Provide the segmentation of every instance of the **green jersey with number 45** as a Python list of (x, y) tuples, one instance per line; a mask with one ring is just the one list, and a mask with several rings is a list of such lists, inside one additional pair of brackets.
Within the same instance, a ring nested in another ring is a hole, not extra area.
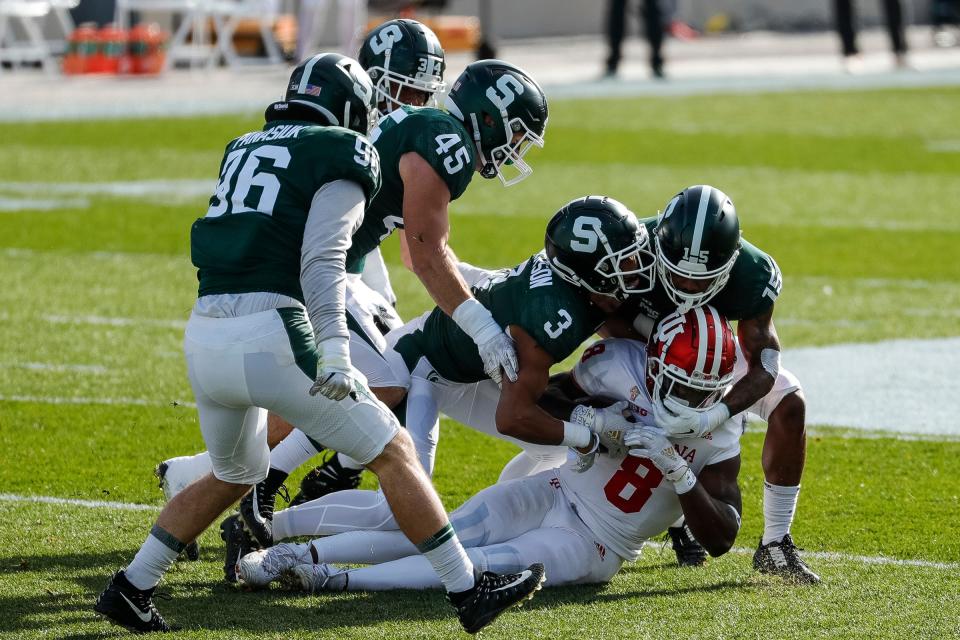
[(346, 128), (331, 126), (317, 126), (304, 121), (269, 121), (261, 131), (248, 133), (235, 139), (227, 145), (220, 169), (220, 177), (206, 215), (194, 222), (191, 233), (192, 262), (198, 269), (199, 295), (254, 292), (280, 293), (304, 301), (300, 283), (300, 259), (305, 225), (314, 195), (326, 183), (346, 179), (360, 185), (369, 203), (380, 186), (379, 158), (376, 151), (366, 138)]
[(383, 117), (371, 132), (370, 138), (380, 155), (384, 185), (367, 210), (362, 224), (353, 237), (352, 245), (347, 256), (347, 271), (353, 273), (362, 272), (365, 257), (396, 229), (403, 227), (403, 209), (404, 187), (399, 167), (401, 157), (408, 152), (419, 154), (435, 171), (449, 188), (451, 201), (461, 197), (469, 184), (475, 171), (476, 158), (472, 138), (458, 119), (442, 110), (426, 107), (402, 106)]
[[(708, 303), (731, 321), (755, 317), (767, 312), (773, 305), (782, 290), (782, 278), (780, 270), (773, 258), (741, 237), (741, 246), (728, 281)], [(632, 297), (627, 302), (631, 311), (635, 309), (654, 320), (673, 312), (677, 306), (669, 297), (662, 283), (658, 278), (655, 288), (648, 293)], [(657, 216), (640, 220), (652, 236), (658, 220)]]
[[(589, 301), (585, 292), (559, 278), (550, 268), (545, 255), (541, 251), (514, 268), (496, 271), (473, 287), (474, 296), (491, 312), (500, 327), (517, 326), (525, 330), (557, 363), (567, 357), (595, 332), (604, 319), (603, 313)], [(487, 378), (476, 344), (454, 321), (439, 308), (435, 308), (426, 319), (422, 328), (400, 339), (395, 348), (403, 357), (408, 367), (413, 367), (420, 356), (426, 356), (438, 374), (451, 381), (465, 383), (476, 382)]]

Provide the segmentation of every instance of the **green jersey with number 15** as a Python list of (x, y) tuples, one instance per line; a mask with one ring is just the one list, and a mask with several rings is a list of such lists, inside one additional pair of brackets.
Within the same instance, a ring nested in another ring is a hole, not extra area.
[(303, 301), (300, 279), (300, 259), (305, 225), (314, 195), (325, 184), (338, 180), (349, 180), (360, 185), (369, 203), (380, 186), (379, 158), (376, 151), (367, 139), (349, 129), (294, 121), (270, 121), (261, 131), (248, 133), (235, 139), (227, 145), (220, 169), (220, 178), (206, 214), (194, 223), (191, 232), (191, 252), (193, 264), (198, 268), (199, 295), (256, 292), (279, 293)]
[[(511, 325), (523, 328), (557, 363), (573, 353), (603, 322), (603, 313), (589, 302), (586, 293), (556, 276), (550, 268), (545, 255), (541, 251), (514, 268), (496, 271), (472, 288), (476, 299), (491, 312), (498, 324), (505, 329)], [(399, 339), (395, 348), (403, 357), (408, 367), (413, 367), (421, 355), (425, 356), (439, 375), (454, 382), (467, 383), (477, 382), (487, 378), (476, 344), (452, 319), (439, 308), (435, 308), (426, 319), (422, 328)]]
[(369, 136), (380, 156), (383, 178), (383, 186), (366, 211), (362, 225), (355, 234), (347, 258), (347, 271), (353, 273), (362, 272), (365, 257), (396, 229), (403, 227), (403, 209), (404, 187), (399, 168), (401, 156), (410, 152), (418, 154), (435, 170), (449, 188), (451, 201), (461, 197), (475, 173), (476, 156), (472, 138), (459, 120), (448, 113), (434, 108), (402, 106), (382, 118)]

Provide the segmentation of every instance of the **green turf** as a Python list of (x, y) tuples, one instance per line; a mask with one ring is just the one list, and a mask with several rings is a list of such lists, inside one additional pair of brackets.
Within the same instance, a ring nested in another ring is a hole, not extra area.
[[(960, 88), (918, 90), (570, 101), (552, 103), (546, 148), (531, 157), (536, 174), (511, 190), (479, 179), (452, 209), (452, 244), (461, 258), (486, 267), (514, 264), (539, 248), (546, 219), (566, 200), (589, 193), (613, 194), (642, 215), (654, 214), (679, 188), (706, 181), (727, 190), (737, 204), (746, 237), (778, 258), (786, 283), (774, 317), (785, 347), (960, 335), (960, 229), (955, 204), (960, 198), (960, 154), (939, 151), (938, 141), (960, 140)], [(191, 453), (202, 447), (190, 393), (179, 343), (197, 283), (187, 255), (189, 225), (206, 207), (194, 190), (136, 197), (62, 191), (62, 183), (161, 180), (209, 181), (213, 185), (223, 146), (231, 137), (260, 126), (254, 116), (0, 125), (0, 206), (6, 199), (63, 201), (0, 215), (0, 486), (4, 493), (161, 504), (151, 469), (163, 457)], [(801, 546), (842, 555), (810, 560), (826, 581), (817, 588), (792, 588), (753, 574), (748, 554), (738, 552), (712, 561), (704, 571), (679, 571), (658, 544), (606, 586), (550, 590), (541, 594), (524, 614), (508, 615), (487, 634), (496, 638), (856, 638), (951, 637), (960, 634), (960, 590), (956, 576), (960, 555), (960, 442), (955, 438), (902, 439), (817, 425), (808, 445), (808, 464), (794, 531)], [(89, 615), (91, 601), (111, 570), (130, 558), (147, 531), (153, 513), (0, 502), (0, 638), (97, 637), (114, 631)], [(183, 638), (432, 638), (458, 635), (437, 594), (402, 593), (304, 598), (285, 593), (239, 594), (219, 585), (219, 540), (208, 532), (202, 563), (179, 565), (164, 584), (176, 600), (159, 606), (186, 629)], [(445, 421), (435, 481), (450, 508), (495, 479), (513, 447)], [(762, 529), (761, 431), (751, 430), (743, 439), (744, 526), (736, 547), (752, 549)], [(391, 240), (384, 246), (404, 318), (422, 312), (430, 302), (417, 280), (399, 266), (397, 247)], [(853, 555), (948, 563), (948, 568), (864, 563)]]

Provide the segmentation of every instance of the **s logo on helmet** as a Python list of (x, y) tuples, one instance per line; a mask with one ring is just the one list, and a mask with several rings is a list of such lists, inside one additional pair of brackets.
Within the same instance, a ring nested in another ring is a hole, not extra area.
[(395, 43), (401, 40), (403, 35), (398, 26), (392, 24), (385, 27), (370, 40), (370, 46), (372, 51), (377, 55), (384, 53), (387, 49), (392, 48)]
[(505, 74), (497, 78), (496, 87), (489, 87), (486, 92), (486, 97), (495, 105), (502, 109), (506, 108), (515, 100), (516, 96), (523, 94), (524, 90), (524, 86), (517, 78), (510, 74)]
[(576, 219), (572, 229), (573, 234), (577, 239), (571, 241), (570, 245), (573, 250), (578, 252), (591, 253), (596, 250), (598, 242), (598, 237), (601, 226), (601, 222), (598, 218), (587, 216), (583, 216)]

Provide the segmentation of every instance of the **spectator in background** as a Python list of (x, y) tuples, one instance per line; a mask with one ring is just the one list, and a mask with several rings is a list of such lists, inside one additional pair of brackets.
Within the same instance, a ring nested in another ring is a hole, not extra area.
[[(656, 78), (664, 78), (662, 50), (665, 28), (669, 17), (674, 11), (665, 12), (661, 4), (661, 0), (641, 0), (641, 14), (643, 18), (645, 34), (650, 47), (650, 61), (652, 74)], [(614, 77), (617, 73), (621, 57), (622, 42), (625, 34), (627, 6), (629, 0), (610, 0), (608, 4), (607, 27), (607, 33), (609, 48), (609, 53), (606, 63), (605, 77)]]
[[(860, 70), (861, 61), (856, 43), (855, 13), (852, 0), (835, 0), (835, 9), (836, 25), (842, 44), (845, 70), (849, 73), (854, 73)], [(902, 69), (910, 68), (906, 56), (907, 48), (904, 29), (902, 8), (899, 0), (883, 0), (883, 9), (885, 14), (887, 30), (890, 38), (895, 60), (895, 67)]]

